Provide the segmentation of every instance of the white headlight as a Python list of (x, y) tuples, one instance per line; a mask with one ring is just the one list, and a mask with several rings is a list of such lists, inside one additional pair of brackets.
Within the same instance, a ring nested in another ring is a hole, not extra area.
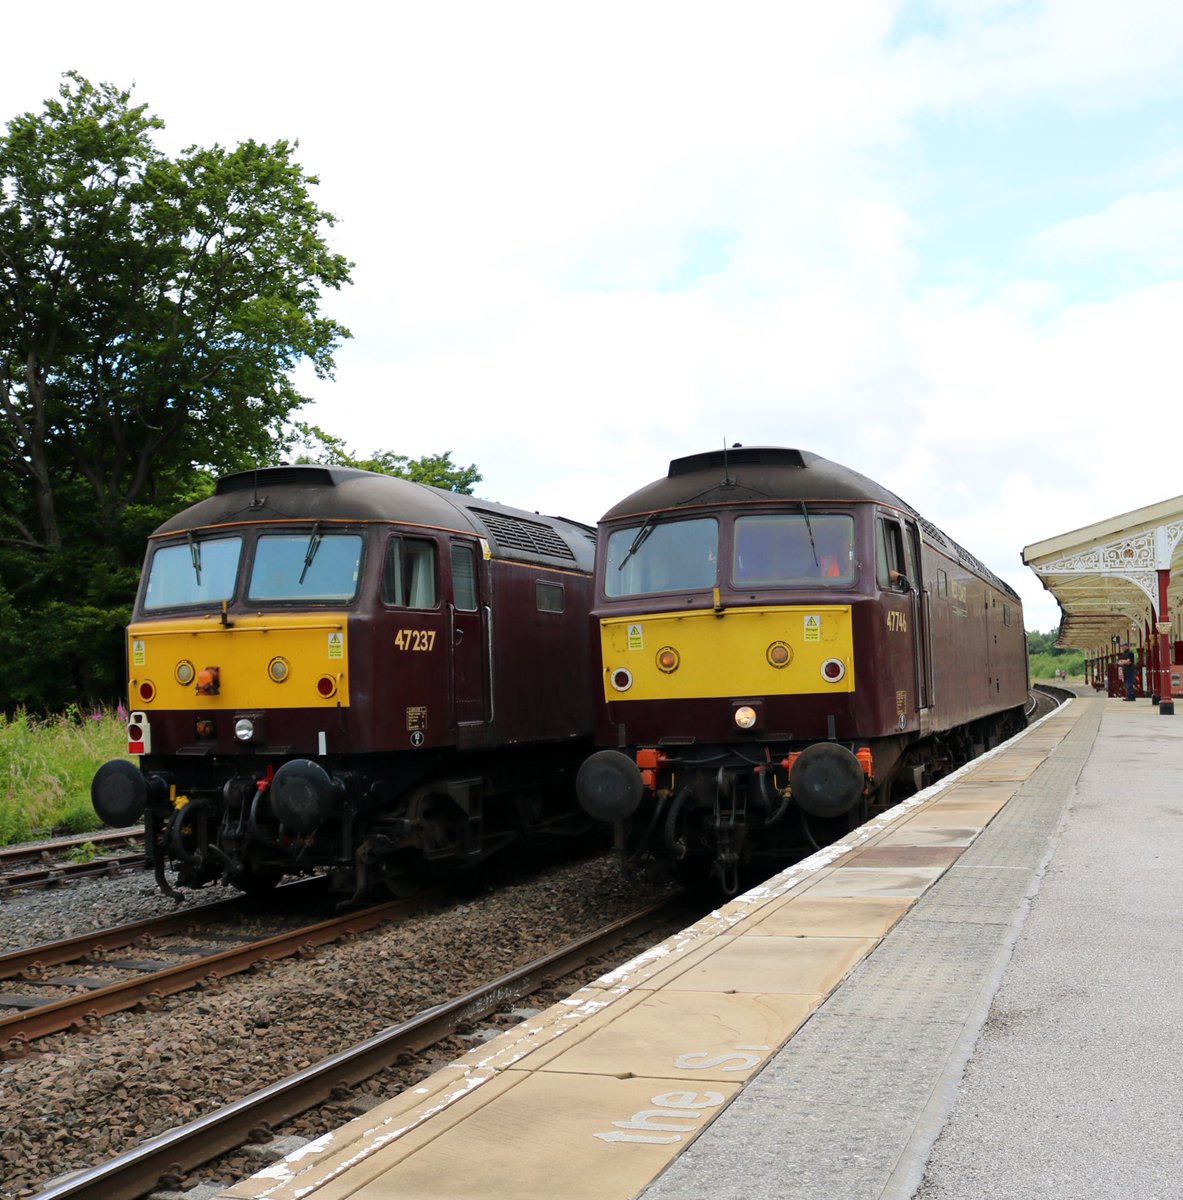
[(741, 705), (734, 712), (734, 720), (738, 728), (745, 730), (749, 730), (755, 726), (757, 719), (757, 715), (756, 711), (753, 707), (746, 705)]
[(246, 742), (251, 740), (254, 736), (255, 728), (252, 720), (248, 718), (241, 718), (236, 721), (234, 729), (235, 736), (238, 740)]

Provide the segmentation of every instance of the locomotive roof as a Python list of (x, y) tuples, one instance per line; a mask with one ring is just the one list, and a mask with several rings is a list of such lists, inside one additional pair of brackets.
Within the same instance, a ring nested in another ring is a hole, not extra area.
[(764, 501), (875, 501), (913, 513), (913, 509), (894, 493), (855, 471), (808, 451), (776, 447), (736, 447), (673, 459), (666, 477), (655, 481), (616, 504), (602, 519), (606, 521), (622, 516), (697, 504), (710, 505)]
[(666, 477), (649, 484), (619, 502), (600, 519), (604, 522), (682, 507), (722, 505), (765, 501), (810, 502), (875, 502), (905, 511), (920, 524), (928, 541), (1018, 600), (1016, 591), (981, 562), (894, 493), (860, 473), (809, 451), (769, 446), (735, 446), (672, 459)]
[(317, 465), (300, 465), (262, 468), (225, 475), (218, 480), (214, 495), (174, 515), (154, 532), (153, 538), (231, 523), (332, 521), (392, 522), (475, 534), (489, 542), (493, 557), (591, 571), (596, 532), (592, 527), (560, 517), (545, 516), (392, 476), (352, 468)]

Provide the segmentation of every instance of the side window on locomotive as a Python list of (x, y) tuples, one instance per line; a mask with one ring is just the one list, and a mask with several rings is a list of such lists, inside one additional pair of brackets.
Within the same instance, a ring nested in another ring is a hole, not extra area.
[(382, 583), (382, 599), (387, 605), (425, 609), (435, 608), (437, 601), (436, 572), (436, 543), (420, 539), (392, 538), (388, 544)]
[(233, 597), (242, 543), (240, 537), (203, 540), (194, 539), (185, 543), (159, 547), (153, 555), (145, 589), (143, 605), (146, 610), (192, 605), (215, 604)]
[(452, 543), (451, 550), (453, 597), (453, 602), (457, 610), (466, 611), (475, 611), (478, 607), (475, 557), (473, 547), (467, 544)]
[(876, 555), (877, 573), (877, 580), (880, 587), (885, 589), (902, 590), (902, 580), (906, 575), (906, 570), (902, 532), (898, 523), (880, 518), (878, 522), (877, 551)]
[(542, 612), (563, 613), (565, 609), (565, 591), (563, 585), (539, 580), (536, 584), (536, 610)]
[(609, 536), (604, 577), (604, 592), (609, 597), (623, 597), (632, 595), (714, 588), (718, 578), (718, 525), (713, 518), (660, 522), (649, 518), (641, 524), (614, 531)]

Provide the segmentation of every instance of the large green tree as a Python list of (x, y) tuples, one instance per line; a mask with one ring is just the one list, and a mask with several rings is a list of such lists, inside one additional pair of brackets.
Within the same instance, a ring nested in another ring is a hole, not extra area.
[(471, 496), (474, 486), (484, 478), (474, 463), (464, 467), (452, 462), (450, 451), (426, 455), (416, 459), (390, 451), (376, 450), (368, 457), (359, 455), (350, 450), (342, 438), (328, 433), (316, 425), (298, 422), (291, 433), (292, 447), (296, 452), (296, 461), (353, 467), (408, 479), (415, 482)]
[(290, 415), (305, 401), (292, 380), (293, 367), (308, 361), (319, 377), (331, 376), (334, 352), (349, 331), (320, 312), (323, 293), (349, 282), (351, 264), (325, 242), (334, 218), (311, 197), (317, 180), (299, 167), (292, 142), (190, 148), (170, 159), (152, 141), (164, 124), (122, 90), (69, 73), (42, 112), (15, 116), (0, 139), (0, 614), (0, 648), (10, 667), (0, 702), (60, 703), (84, 694), (118, 694), (117, 674), (109, 666), (147, 531), (215, 473), (274, 459)]

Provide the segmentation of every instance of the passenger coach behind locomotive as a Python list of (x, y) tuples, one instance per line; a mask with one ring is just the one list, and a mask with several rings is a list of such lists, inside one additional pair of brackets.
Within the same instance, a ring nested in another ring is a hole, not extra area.
[(572, 793), (573, 772), (593, 746), (588, 612), (594, 530), (562, 519), (542, 517), (395, 478), (351, 469), (305, 466), (263, 469), (222, 478), (214, 495), (175, 516), (152, 535), (128, 639), (130, 715), (128, 752), (140, 755), (139, 769), (123, 758), (103, 765), (91, 785), (94, 807), (107, 825), (128, 826), (144, 816), (160, 887), (171, 892), (164, 865), (176, 864), (178, 884), (195, 888), (222, 877), (249, 891), (271, 886), (286, 874), (327, 868), (336, 886), (359, 895), (377, 881), (398, 884), (406, 870), (465, 866), (515, 839), (587, 826)]
[(601, 520), (596, 565), (596, 599), (603, 677), (596, 741), (605, 747), (580, 768), (579, 797), (589, 814), (617, 825), (617, 845), (629, 860), (663, 860), (691, 878), (712, 871), (728, 891), (737, 888), (739, 865), (759, 859), (770, 869), (807, 846), (831, 838), (1022, 728), (1028, 683), (1022, 609), (1014, 591), (892, 493), (853, 471), (803, 450), (741, 447), (674, 460), (663, 478), (617, 504)]

